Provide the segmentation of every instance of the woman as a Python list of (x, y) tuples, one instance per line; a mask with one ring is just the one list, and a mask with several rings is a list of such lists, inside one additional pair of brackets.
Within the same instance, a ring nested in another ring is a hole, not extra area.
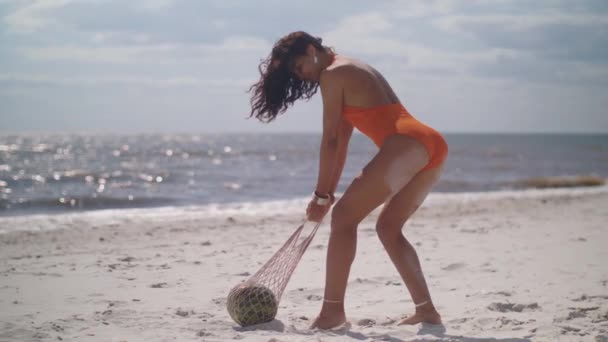
[(329, 329), (345, 324), (344, 299), (350, 268), (355, 256), (357, 226), (372, 210), (385, 203), (376, 224), (378, 236), (406, 285), (415, 304), (415, 313), (402, 320), (399, 324), (413, 324), (424, 322), (439, 324), (441, 319), (432, 302), (415, 250), (401, 232), (403, 225), (421, 204), (440, 175), (447, 156), (448, 145), (438, 132), (416, 120), (409, 114), (382, 75), (372, 67), (355, 59), (336, 54), (329, 48), (322, 45), (321, 40), (301, 31), (288, 34), (275, 44), (270, 55), (260, 66), (261, 79), (249, 89), (253, 91), (251, 115), (265, 122), (270, 122), (283, 112), (298, 99), (310, 99), (320, 87), (323, 103), (323, 132), (320, 147), (320, 164), (317, 185), (307, 209), (308, 220), (319, 222), (329, 210), (334, 201), (334, 194), (345, 163), (348, 143), (354, 126), (371, 139), (380, 149), (348, 187), (333, 209), (331, 217), (331, 229), (327, 255), (324, 301), (320, 313), (312, 324), (312, 328)]

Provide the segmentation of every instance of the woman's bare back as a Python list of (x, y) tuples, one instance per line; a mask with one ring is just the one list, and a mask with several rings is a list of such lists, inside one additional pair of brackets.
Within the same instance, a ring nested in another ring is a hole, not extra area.
[(344, 81), (344, 104), (349, 106), (364, 107), (371, 107), (400, 102), (398, 98), (386, 80), (381, 73), (371, 66), (358, 60), (344, 56), (338, 55), (335, 61), (327, 70), (335, 70), (340, 72)]

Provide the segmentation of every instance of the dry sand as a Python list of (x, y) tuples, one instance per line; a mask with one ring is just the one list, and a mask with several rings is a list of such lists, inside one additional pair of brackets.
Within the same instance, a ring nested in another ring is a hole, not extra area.
[(0, 218), (0, 283), (0, 341), (226, 341), (234, 339), (252, 341), (608, 341), (608, 187), (544, 190), (463, 194), (432, 194), (406, 225), (405, 236), (416, 246), (436, 306), (441, 314), (445, 325), (397, 326), (400, 317), (413, 312), (413, 305), (406, 289), (376, 236), (374, 226), (377, 210), (359, 226), (357, 254), (347, 290), (347, 315), (352, 327), (333, 332), (311, 331), (308, 327), (320, 308), (323, 291), (325, 250), (329, 227), (324, 223), (300, 263), (283, 296), (276, 321), (242, 329), (231, 320), (224, 307), (228, 290), (255, 272), (290, 235), (302, 218), (306, 200), (278, 202), (271, 206), (212, 211), (196, 207), (106, 211)]

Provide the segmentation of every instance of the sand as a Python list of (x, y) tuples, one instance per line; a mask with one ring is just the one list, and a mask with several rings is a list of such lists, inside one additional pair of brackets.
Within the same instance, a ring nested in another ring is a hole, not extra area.
[(320, 309), (324, 282), (324, 261), (329, 227), (325, 222), (298, 266), (282, 298), (276, 321), (243, 329), (233, 322), (224, 308), (229, 289), (248, 278), (274, 253), (301, 221), (306, 200), (221, 208), (199, 207), (99, 211), (73, 214), (0, 217), (0, 318), (0, 341), (277, 341), (608, 341), (608, 187), (459, 194), (433, 194), (406, 224), (405, 235), (416, 247), (435, 303), (445, 324), (400, 326), (395, 323), (414, 309), (407, 291), (377, 237), (374, 226), (377, 210), (359, 226), (358, 248), (347, 291), (346, 305), (350, 328), (329, 332), (308, 329)]

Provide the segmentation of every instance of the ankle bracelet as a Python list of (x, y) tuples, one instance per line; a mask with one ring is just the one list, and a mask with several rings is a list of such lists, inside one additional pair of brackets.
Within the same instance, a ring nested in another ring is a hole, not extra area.
[(325, 300), (324, 301), (324, 302), (331, 303), (342, 303), (342, 301)]
[(415, 307), (419, 307), (427, 304), (431, 302), (427, 300), (428, 301), (425, 301), (415, 305)]

